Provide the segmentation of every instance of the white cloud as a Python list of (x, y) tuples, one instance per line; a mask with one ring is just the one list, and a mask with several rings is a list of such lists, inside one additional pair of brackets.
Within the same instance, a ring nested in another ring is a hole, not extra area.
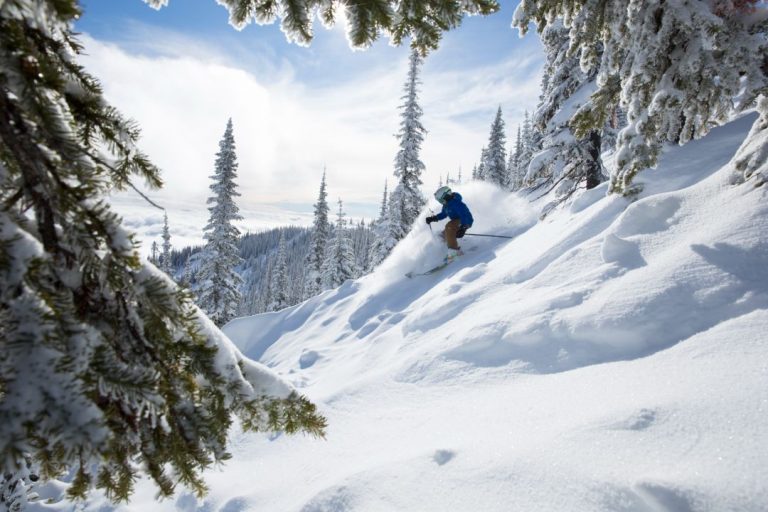
[[(166, 188), (149, 194), (171, 210), (183, 203), (186, 209), (198, 207), (200, 213), (190, 225), (201, 232), (207, 212), (204, 206), (219, 141), (228, 118), (233, 117), (239, 162), (240, 206), (245, 212), (266, 212), (265, 216), (249, 215), (250, 230), (281, 224), (293, 217), (305, 218), (280, 205), (307, 205), (293, 209), (308, 213), (315, 199), (323, 166), (327, 165), (330, 196), (358, 206), (353, 215), (370, 217), (377, 211), (384, 179), (392, 180), (392, 163), (397, 149), (398, 109), (407, 63), (405, 48), (400, 59), (376, 59), (376, 65), (343, 80), (339, 77), (321, 86), (297, 80), (297, 65), (269, 53), (239, 63), (232, 55), (242, 55), (242, 48), (230, 54), (174, 34), (142, 32), (129, 43), (113, 44), (82, 36), (88, 54), (82, 58), (86, 67), (103, 82), (107, 100), (142, 126), (141, 146), (162, 170)], [(422, 101), (425, 112), (423, 123), (429, 131), (422, 153), (427, 169), (423, 180), (428, 190), (437, 184), (439, 174), (454, 173), (460, 164), (468, 175), (487, 138), (493, 113), (499, 104), (508, 112), (509, 136), (523, 109), (535, 106), (539, 80), (534, 56), (506, 61), (473, 70), (430, 71), (429, 61), (423, 74)], [(128, 224), (141, 226), (141, 216), (135, 208), (123, 210)], [(141, 229), (148, 236), (151, 229)]]
[[(87, 67), (102, 80), (108, 100), (139, 123), (143, 131), (141, 146), (162, 169), (167, 186), (160, 198), (168, 196), (206, 197), (216, 151), (228, 117), (233, 117), (239, 162), (239, 178), (244, 204), (312, 201), (316, 193), (323, 165), (327, 164), (332, 194), (358, 201), (378, 196), (379, 183), (390, 169), (397, 142), (391, 136), (397, 125), (397, 98), (387, 91), (398, 87), (397, 65), (362, 83), (338, 89), (309, 89), (301, 84), (284, 80), (265, 82), (245, 70), (204, 58), (133, 55), (114, 45), (85, 39), (88, 55), (84, 60)], [(370, 175), (377, 175), (376, 185), (371, 187)]]

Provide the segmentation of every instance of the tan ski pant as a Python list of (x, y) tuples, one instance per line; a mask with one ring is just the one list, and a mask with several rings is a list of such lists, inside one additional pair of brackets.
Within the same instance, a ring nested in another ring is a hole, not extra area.
[(459, 246), (457, 241), (456, 234), (460, 226), (460, 219), (449, 220), (440, 236), (446, 241), (448, 248), (458, 250)]

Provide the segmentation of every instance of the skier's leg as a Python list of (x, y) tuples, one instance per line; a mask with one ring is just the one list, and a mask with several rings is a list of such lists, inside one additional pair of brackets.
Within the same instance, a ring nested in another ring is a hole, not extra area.
[(444, 237), (446, 241), (448, 248), (458, 250), (459, 246), (457, 241), (456, 234), (460, 226), (460, 222), (459, 218), (454, 220), (450, 220), (446, 225), (444, 232)]

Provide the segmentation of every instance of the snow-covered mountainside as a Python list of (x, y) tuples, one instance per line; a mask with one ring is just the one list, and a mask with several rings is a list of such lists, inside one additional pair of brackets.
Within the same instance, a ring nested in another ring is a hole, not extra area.
[(441, 244), (420, 217), (417, 226), (375, 273), (283, 311), (234, 320), (223, 329), (245, 354), (272, 367), (317, 403), (329, 420), (328, 439), (235, 435), (234, 459), (206, 476), (212, 493), (199, 503), (189, 493), (156, 505), (151, 486), (141, 483), (131, 509), (238, 511), (511, 511), (764, 511), (768, 504), (768, 342), (768, 190), (730, 183), (734, 172), (729, 162), (755, 118), (750, 115), (714, 131), (704, 139), (666, 151), (658, 168), (638, 176), (645, 189), (634, 201), (607, 195), (604, 184), (538, 220), (547, 198), (534, 202), (476, 182), (459, 188), (476, 219), (472, 232), (515, 236), (512, 240), (464, 237), (465, 256), (437, 274), (407, 279), (405, 272), (432, 267), (443, 255)]

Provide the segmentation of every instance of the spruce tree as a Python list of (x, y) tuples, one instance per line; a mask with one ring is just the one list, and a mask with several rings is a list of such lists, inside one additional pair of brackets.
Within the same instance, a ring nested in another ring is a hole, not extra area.
[(192, 285), (194, 280), (194, 274), (192, 269), (191, 260), (191, 255), (185, 261), (182, 276), (182, 280), (180, 284), (190, 290), (192, 289)]
[(518, 159), (518, 173), (526, 177), (525, 179), (528, 180), (528, 172), (530, 163), (537, 148), (535, 130), (528, 110), (526, 110), (524, 114), (524, 118), (521, 131), (521, 151), (520, 156)]
[(290, 305), (290, 300), (288, 274), (288, 267), (285, 236), (285, 232), (281, 231), (277, 255), (274, 265), (270, 283), (270, 287), (271, 295), (268, 310), (273, 311), (278, 311)]
[(159, 247), (156, 241), (153, 241), (151, 245), (150, 254), (148, 260), (155, 265), (159, 267)]
[(515, 168), (510, 174), (510, 182), (518, 182), (518, 189), (531, 184), (531, 178), (528, 173), (530, 165), (535, 155), (539, 150), (541, 146), (541, 135), (535, 127), (528, 111), (526, 110), (524, 115), (524, 119), (522, 125), (519, 129), (518, 139), (515, 146)]
[(395, 245), (407, 235), (407, 232), (404, 228), (404, 223), (402, 219), (402, 213), (405, 208), (405, 195), (402, 188), (398, 186), (390, 195), (387, 209), (388, 215), (388, 244)]
[(305, 300), (306, 293), (305, 289), (306, 281), (306, 268), (305, 264), (306, 254), (296, 248), (306, 246), (306, 241), (303, 243), (298, 243), (294, 244), (289, 252), (289, 271), (290, 299), (289, 305), (295, 305)]
[(485, 155), (486, 159), (484, 165), (484, 179), (501, 187), (506, 187), (509, 181), (508, 176), (507, 169), (505, 141), (506, 137), (504, 129), (504, 124), (501, 107), (499, 105), (489, 136), (489, 143)]
[(75, 61), (81, 49), (70, 24), (80, 13), (76, 0), (7, 0), (0, 4), (0, 472), (6, 481), (25, 482), (28, 461), (39, 468), (43, 481), (64, 474), (70, 475), (69, 496), (82, 497), (95, 486), (113, 500), (126, 500), (141, 473), (155, 481), (162, 496), (169, 496), (179, 483), (203, 493), (202, 470), (227, 458), (227, 434), (237, 413), (245, 429), (322, 432), (324, 422), (309, 403), (259, 366), (247, 361), (193, 304), (187, 292), (176, 287), (153, 266), (141, 260), (134, 235), (126, 230), (105, 200), (109, 193), (130, 188), (136, 178), (155, 188), (162, 185), (158, 170), (137, 146), (138, 128), (105, 101), (99, 83)]
[(419, 68), (422, 62), (420, 55), (415, 49), (410, 54), (408, 75), (404, 88), (403, 103), (400, 107), (401, 111), (400, 129), (397, 135), (400, 148), (395, 159), (395, 166), (394, 175), (399, 180), (393, 195), (399, 198), (398, 204), (401, 209), (398, 215), (401, 225), (399, 230), (402, 234), (398, 241), (408, 233), (426, 202), (420, 191), (421, 175), (425, 167), (419, 155), (426, 131), (421, 123), (423, 112), (418, 102)]
[(520, 161), (523, 151), (521, 129), (520, 125), (518, 127), (515, 140), (514, 149), (510, 152), (507, 167), (510, 182), (509, 186), (512, 191), (520, 190), (525, 185), (525, 174), (521, 168)]
[(476, 168), (474, 179), (485, 181), (487, 180), (487, 172), (488, 150), (485, 146), (481, 150), (480, 161)]
[(389, 205), (389, 201), (386, 180), (382, 200), (378, 217), (374, 223), (373, 230), (373, 238), (367, 270), (372, 270), (382, 262), (389, 254), (397, 241), (390, 234)]
[(378, 219), (379, 220), (385, 219), (387, 215), (388, 209), (388, 183), (385, 179), (385, 184), (382, 197)]
[(355, 228), (353, 234), (353, 249), (355, 257), (355, 266), (357, 271), (355, 278), (362, 276), (366, 272), (370, 258), (370, 252), (372, 244), (372, 231), (363, 218)]
[(198, 295), (198, 304), (217, 325), (222, 326), (234, 317), (242, 297), (238, 288), (242, 281), (234, 268), (241, 263), (238, 246), (239, 230), (233, 225), (233, 221), (242, 219), (235, 201), (239, 195), (235, 181), (238, 167), (232, 121), (229, 119), (223, 137), (219, 144), (219, 151), (216, 156), (215, 173), (210, 177), (213, 181), (210, 187), (214, 194), (208, 199), (210, 218), (204, 229), (204, 237), (207, 241), (202, 257), (202, 262), (198, 275), (200, 285)]
[(260, 312), (266, 312), (270, 311), (270, 306), (272, 303), (274, 266), (274, 259), (268, 259), (267, 270), (265, 274), (265, 278), (262, 282), (263, 288), (262, 287), (261, 300), (262, 302)]
[[(554, 19), (563, 18), (570, 37), (569, 55), (578, 56), (581, 68), (586, 71), (595, 70), (597, 89), (590, 102), (573, 115), (571, 125), (577, 137), (585, 137), (604, 126), (618, 105), (625, 111), (628, 124), (619, 134), (616, 155), (616, 168), (611, 177), (611, 191), (633, 193), (632, 180), (639, 171), (655, 165), (664, 142), (683, 144), (706, 134), (712, 127), (730, 120), (735, 113), (757, 106), (764, 118), (768, 117), (759, 98), (768, 95), (768, 21), (750, 12), (757, 2), (752, 0), (741, 2), (681, 2), (618, 0), (609, 2), (554, 0), (523, 0), (516, 10), (514, 24), (524, 34), (533, 22), (541, 33)], [(765, 135), (761, 124), (757, 123), (750, 139), (755, 140)], [(755, 170), (756, 161), (747, 168)]]
[(353, 279), (356, 275), (355, 260), (352, 244), (346, 224), (345, 214), (343, 210), (343, 205), (340, 198), (338, 202), (339, 208), (334, 231), (334, 235), (327, 247), (326, 256), (323, 268), (323, 283), (326, 289), (336, 288), (349, 279)]
[(171, 259), (171, 253), (170, 232), (168, 222), (167, 211), (164, 215), (164, 224), (162, 234), (163, 243), (162, 246), (162, 251), (161, 268), (167, 275), (172, 276), (173, 271)]
[(327, 200), (326, 177), (326, 172), (324, 168), (317, 201), (314, 205), (314, 217), (310, 247), (310, 251), (307, 258), (307, 271), (304, 292), (305, 298), (311, 297), (319, 293), (323, 289), (322, 280), (322, 273), (323, 263), (325, 259), (326, 249), (330, 232), (330, 226), (328, 218), (329, 208)]

